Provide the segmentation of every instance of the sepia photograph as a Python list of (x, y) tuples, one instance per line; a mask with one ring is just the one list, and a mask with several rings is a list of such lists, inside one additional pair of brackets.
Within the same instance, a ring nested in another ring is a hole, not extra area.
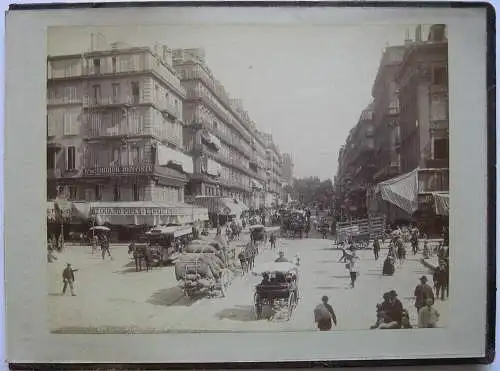
[[(290, 331), (433, 328), (446, 326), (449, 294), (449, 250), (448, 225), (449, 195), (448, 44), (445, 24), (425, 25), (351, 26), (312, 29), (304, 35), (318, 42), (304, 46), (303, 39), (289, 39), (287, 29), (220, 27), (48, 28), (47, 97), (48, 296), (51, 331), (65, 333), (110, 333), (188, 331)], [(340, 60), (325, 58), (330, 52), (346, 56)], [(286, 50), (275, 57), (272, 51), (281, 47)], [(251, 47), (259, 39), (260, 53)], [(298, 48), (308, 61), (297, 58)]]
[[(37, 94), (44, 98), (33, 107), (39, 117), (21, 135), (33, 137), (31, 185), (20, 185), (11, 171), (11, 193), (23, 187), (25, 219), (6, 213), (12, 226), (17, 219), (16, 246), (38, 241), (29, 250), (40, 250), (28, 260), (37, 266), (37, 294), (27, 301), (12, 299), (17, 289), (7, 287), (8, 316), (29, 305), (39, 308), (34, 326), (26, 314), (17, 329), (34, 327), (51, 341), (51, 351), (38, 351), (35, 358), (126, 362), (132, 350), (141, 347), (140, 361), (153, 362), (169, 353), (168, 361), (214, 361), (403, 358), (477, 357), (472, 347), (484, 347), (486, 280), (486, 195), (481, 192), (486, 182), (486, 140), (479, 115), (486, 111), (485, 92), (469, 95), (465, 86), (479, 89), (486, 80), (485, 68), (476, 62), (485, 56), (486, 30), (474, 33), (461, 27), (445, 12), (482, 24), (485, 9), (462, 13), (443, 8), (402, 16), (396, 24), (389, 19), (405, 10), (325, 9), (286, 10), (251, 8), (172, 8), (67, 10), (67, 20), (55, 9), (54, 22), (44, 28), (43, 54), (30, 63), (39, 73)], [(460, 324), (468, 317), (479, 329), (467, 331), (471, 346), (449, 331), (466, 332)], [(247, 356), (228, 355), (232, 334), (240, 349), (249, 349)], [(108, 350), (109, 333), (128, 345)], [(479, 47), (462, 59), (467, 36)], [(294, 350), (308, 343), (314, 348), (306, 359)], [(7, 264), (8, 282), (13, 285), (15, 265)], [(473, 61), (476, 74), (457, 73)], [(18, 262), (27, 251), (9, 252)], [(453, 113), (468, 104), (469, 115)], [(285, 349), (273, 356), (273, 342)], [(15, 140), (10, 140), (11, 159), (15, 158)], [(72, 349), (66, 354), (54, 344), (63, 344)], [(471, 178), (482, 180), (474, 186), (463, 183)], [(464, 123), (473, 120), (479, 125), (473, 130)], [(26, 237), (21, 231), (22, 225), (31, 225)], [(477, 150), (461, 151), (464, 142)], [(217, 338), (230, 343), (218, 346)], [(168, 336), (164, 343), (154, 336)]]

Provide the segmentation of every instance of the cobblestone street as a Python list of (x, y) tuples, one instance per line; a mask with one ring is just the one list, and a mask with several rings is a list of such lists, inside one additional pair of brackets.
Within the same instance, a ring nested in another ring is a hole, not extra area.
[[(255, 286), (261, 280), (251, 274), (235, 276), (225, 298), (220, 298), (192, 300), (185, 298), (175, 279), (173, 267), (156, 268), (151, 271), (136, 272), (127, 253), (127, 246), (112, 246), (113, 261), (108, 258), (103, 261), (100, 254), (92, 254), (88, 247), (71, 246), (61, 255), (56, 263), (49, 264), (49, 281), (50, 329), (57, 332), (120, 332), (221, 331), (301, 331), (314, 330), (313, 309), (323, 295), (329, 296), (339, 322), (338, 330), (367, 329), (375, 320), (375, 306), (384, 292), (395, 289), (405, 308), (409, 308), (413, 323), (416, 316), (411, 297), (421, 275), (426, 273), (431, 281), (429, 271), (420, 262), (420, 255), (413, 257), (410, 253), (407, 261), (396, 269), (395, 275), (391, 277), (382, 277), (382, 260), (375, 261), (370, 250), (360, 251), (360, 276), (354, 289), (349, 289), (349, 277), (343, 263), (338, 263), (341, 252), (335, 249), (330, 240), (312, 239), (280, 240), (277, 250), (262, 248), (255, 265), (274, 260), (279, 250), (283, 250), (290, 259), (298, 252), (301, 257), (299, 284), (301, 300), (290, 321), (278, 320), (256, 320), (253, 311), (253, 295)], [(78, 270), (76, 274), (76, 296), (61, 296), (61, 271), (68, 261)], [(441, 313), (440, 327), (446, 325), (448, 302), (437, 301), (436, 307)], [(243, 244), (243, 240), (235, 244)]]

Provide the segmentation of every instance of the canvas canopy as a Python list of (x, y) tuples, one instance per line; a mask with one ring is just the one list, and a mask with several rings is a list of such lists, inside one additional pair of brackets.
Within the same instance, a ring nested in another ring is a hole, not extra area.
[(216, 214), (231, 215), (239, 217), (242, 213), (248, 210), (248, 207), (241, 201), (230, 198), (226, 198), (214, 196), (201, 196), (193, 199), (192, 202), (194, 204), (208, 209), (208, 212)]
[(435, 209), (436, 215), (449, 215), (449, 193), (441, 193), (435, 192), (437, 193), (433, 193), (434, 199)]
[(411, 172), (399, 176), (380, 183), (377, 186), (376, 192), (381, 194), (382, 199), (395, 205), (402, 209), (411, 215), (418, 209), (418, 170), (416, 169)]

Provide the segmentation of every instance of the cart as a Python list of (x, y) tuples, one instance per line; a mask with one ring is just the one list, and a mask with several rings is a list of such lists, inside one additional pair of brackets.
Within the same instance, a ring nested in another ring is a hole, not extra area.
[(257, 270), (254, 270), (254, 274), (264, 277), (262, 282), (256, 286), (254, 296), (254, 312), (257, 319), (262, 319), (264, 309), (269, 307), (271, 314), (267, 319), (283, 318), (288, 321), (292, 318), (293, 313), (298, 304), (299, 299), (298, 278), (298, 268), (294, 264), (285, 262), (281, 263), (272, 262)]

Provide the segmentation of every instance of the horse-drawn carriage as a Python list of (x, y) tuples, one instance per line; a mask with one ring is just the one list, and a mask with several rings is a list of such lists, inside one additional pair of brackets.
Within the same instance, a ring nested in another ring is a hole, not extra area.
[(251, 241), (255, 244), (257, 244), (263, 242), (265, 243), (267, 240), (266, 226), (259, 224), (256, 225), (251, 225), (249, 228)]
[[(283, 218), (283, 223), (281, 229), (281, 233), (282, 237), (294, 238), (298, 235), (301, 239), (307, 228), (310, 229), (310, 225), (306, 218), (305, 212), (298, 210), (294, 210), (285, 214)], [(307, 229), (307, 234), (309, 231)]]
[(262, 282), (256, 286), (254, 297), (254, 311), (257, 319), (261, 319), (266, 308), (271, 310), (271, 314), (267, 319), (273, 319), (284, 315), (285, 320), (290, 320), (299, 300), (298, 277), (298, 269), (296, 265), (286, 262), (273, 262), (254, 270), (255, 274), (263, 277)]
[(130, 256), (131, 253), (138, 271), (142, 270), (143, 263), (147, 271), (154, 266), (162, 266), (173, 262), (179, 256), (182, 251), (182, 245), (181, 240), (185, 240), (191, 237), (192, 233), (192, 226), (159, 226), (152, 229), (139, 238), (139, 242), (130, 244), (128, 252)]

